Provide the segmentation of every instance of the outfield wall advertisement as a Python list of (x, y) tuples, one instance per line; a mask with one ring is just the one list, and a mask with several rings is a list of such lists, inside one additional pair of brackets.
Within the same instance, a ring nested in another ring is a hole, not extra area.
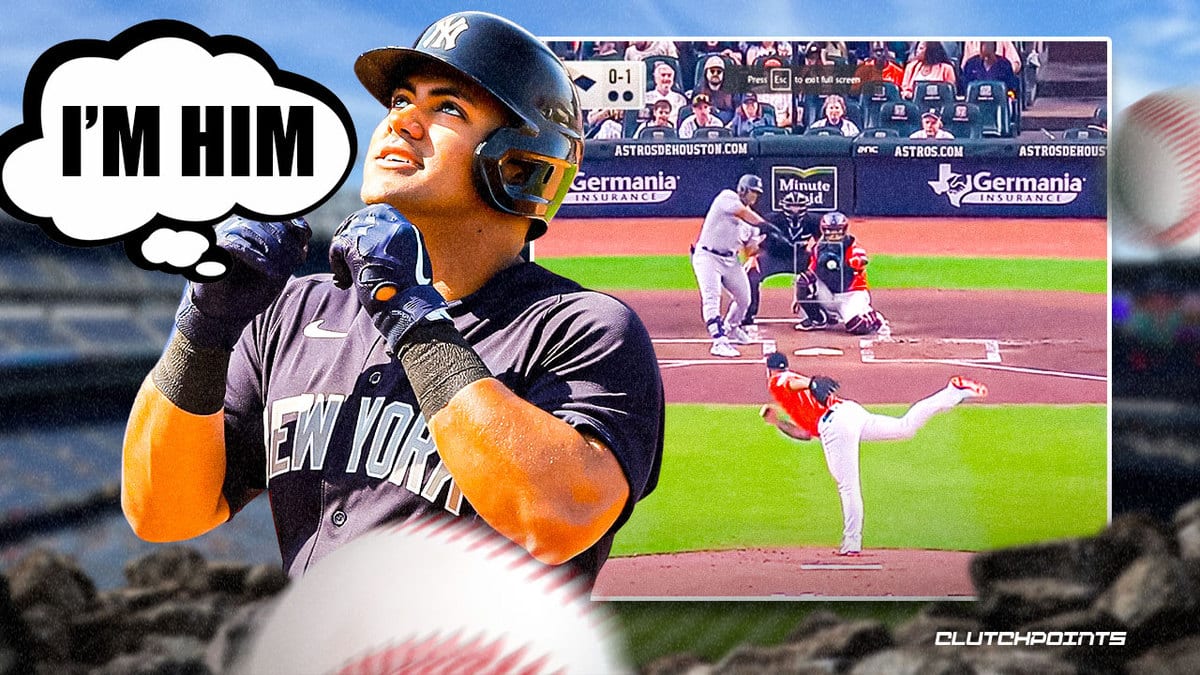
[(754, 139), (704, 142), (705, 151), (690, 154), (688, 142), (589, 144), (587, 156), (560, 213), (567, 217), (701, 217), (719, 190), (733, 187), (744, 172), (758, 174), (769, 187), (758, 207), (759, 212), (778, 211), (786, 200), (805, 199), (813, 211), (841, 210), (856, 215), (1007, 217), (1106, 217), (1106, 146), (1102, 143), (1018, 143), (998, 141), (911, 142), (900, 139), (830, 145), (828, 141), (802, 138), (760, 140)]

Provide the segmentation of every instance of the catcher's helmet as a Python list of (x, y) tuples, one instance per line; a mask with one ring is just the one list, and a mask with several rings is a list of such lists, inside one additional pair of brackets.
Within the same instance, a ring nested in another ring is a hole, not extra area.
[(822, 234), (844, 234), (848, 228), (849, 222), (847, 218), (843, 213), (837, 211), (833, 211), (826, 214), (821, 218), (820, 227)]
[(574, 86), (562, 62), (543, 44), (519, 25), (492, 14), (471, 11), (452, 14), (427, 27), (411, 48), (385, 47), (360, 54), (353, 69), (368, 92), (389, 108), (394, 86), (400, 79), (433, 63), (443, 64), (472, 80), (498, 99), (517, 119), (515, 126), (498, 128), (475, 150), (474, 171), (476, 186), (484, 200), (503, 212), (530, 217), (531, 224), (527, 239), (531, 240), (541, 236), (568, 192), (582, 156), (582, 117)]
[(766, 356), (766, 368), (773, 370), (782, 370), (788, 368), (788, 361), (785, 355), (779, 352), (772, 352)]
[(780, 206), (785, 210), (790, 209), (800, 211), (806, 211), (809, 205), (810, 198), (802, 192), (789, 192), (783, 196), (780, 202)]
[(760, 177), (753, 174), (745, 174), (739, 180), (737, 186), (737, 192), (739, 195), (744, 194), (750, 191), (761, 193), (763, 192), (763, 185)]

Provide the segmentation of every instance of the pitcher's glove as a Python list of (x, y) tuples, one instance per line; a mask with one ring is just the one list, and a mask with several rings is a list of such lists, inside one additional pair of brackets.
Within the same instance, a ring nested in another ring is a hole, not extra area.
[(390, 352), (394, 353), (410, 328), (422, 320), (449, 320), (444, 299), (432, 285), (431, 265), (420, 231), (394, 208), (386, 204), (375, 204), (349, 215), (334, 234), (329, 255), (334, 284), (343, 289), (354, 287), (360, 302), (386, 340)]
[(813, 376), (810, 380), (809, 388), (816, 400), (823, 405), (828, 405), (829, 399), (838, 389), (840, 385), (832, 378), (825, 376)]

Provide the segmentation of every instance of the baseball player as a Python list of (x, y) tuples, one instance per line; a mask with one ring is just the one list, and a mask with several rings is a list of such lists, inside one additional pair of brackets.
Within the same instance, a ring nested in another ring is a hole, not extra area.
[(747, 272), (750, 285), (750, 303), (742, 326), (747, 327), (754, 325), (759, 308), (761, 285), (764, 279), (775, 274), (801, 274), (809, 268), (810, 248), (819, 235), (819, 219), (808, 213), (808, 197), (800, 193), (789, 193), (782, 201), (783, 212), (773, 216), (761, 229), (766, 236), (759, 248), (759, 253), (747, 261)]
[(235, 217), (217, 227), (217, 240), (233, 261), (231, 274), (219, 281), (188, 286), (169, 345), (138, 393), (126, 431), (121, 498), (127, 519), (142, 538), (160, 542), (192, 538), (222, 524), (258, 494), (268, 491), (285, 570), (296, 577), (340, 545), (383, 523), (452, 514), (491, 527), (546, 564), (568, 563), (592, 581), (607, 557), (614, 533), (656, 483), (662, 451), (663, 392), (652, 346), (643, 324), (627, 306), (519, 258), (524, 243), (543, 234), (575, 175), (582, 153), (580, 109), (567, 71), (548, 49), (518, 25), (490, 14), (461, 11), (430, 25), (410, 49), (389, 47), (365, 52), (354, 63), (358, 79), (387, 109), (366, 150), (361, 197), (370, 206), (349, 216), (336, 232), (328, 255), (333, 273), (288, 280), (291, 270), (304, 258), (309, 232), (304, 222), (266, 223)]
[(820, 236), (810, 260), (809, 269), (796, 277), (796, 311), (804, 311), (805, 317), (795, 326), (796, 330), (819, 330), (842, 321), (848, 334), (863, 335), (878, 332), (889, 333), (890, 329), (882, 314), (872, 307), (866, 271), (869, 260), (865, 250), (855, 242), (855, 238), (847, 233), (849, 222), (843, 213), (835, 211), (824, 215), (820, 222)]
[[(751, 338), (741, 326), (750, 302), (750, 286), (746, 272), (739, 259), (739, 251), (753, 256), (763, 236), (757, 227), (766, 222), (753, 208), (763, 190), (761, 178), (747, 173), (738, 180), (736, 191), (724, 189), (714, 199), (707, 213), (696, 243), (691, 248), (691, 262), (700, 290), (703, 320), (713, 341), (710, 353), (720, 357), (737, 357), (741, 354), (731, 344), (750, 344)], [(722, 287), (733, 297), (723, 322), (721, 312)]]
[[(899, 418), (870, 413), (856, 402), (835, 396), (839, 384), (831, 378), (819, 376), (807, 377), (789, 370), (787, 357), (775, 351), (767, 356), (768, 389), (777, 405), (765, 404), (760, 412), (765, 422), (774, 426), (787, 436), (799, 440), (820, 439), (829, 471), (837, 485), (844, 525), (839, 554), (853, 556), (861, 553), (864, 514), (859, 467), (859, 441), (903, 440), (911, 438), (937, 413), (946, 411), (967, 399), (987, 397), (986, 385), (961, 376), (954, 376), (946, 387), (915, 403)], [(789, 415), (790, 421), (780, 417), (780, 408)]]

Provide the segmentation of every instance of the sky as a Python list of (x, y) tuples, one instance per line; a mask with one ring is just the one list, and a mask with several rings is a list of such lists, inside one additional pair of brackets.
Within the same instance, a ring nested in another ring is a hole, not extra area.
[(164, 17), (186, 21), (212, 35), (231, 34), (247, 38), (262, 47), (281, 68), (311, 78), (333, 91), (350, 110), (362, 146), (383, 110), (359, 85), (351, 69), (357, 54), (377, 46), (410, 44), (425, 26), (454, 10), (477, 9), (504, 15), (543, 37), (700, 37), (808, 39), (818, 37), (1108, 37), (1112, 39), (1112, 115), (1118, 124), (1120, 110), (1150, 92), (1188, 83), (1200, 48), (1200, 12), (1192, 3), (1180, 0), (1031, 2), (894, 0), (831, 2), (691, 2), (679, 0), (632, 1), (622, 0), (482, 0), (470, 3), (437, 0), (333, 3), (308, 0), (288, 3), (255, 1), (195, 3), (183, 2), (74, 2), (52, 1), (11, 3), (0, 22), (0, 132), (20, 123), (23, 88), (32, 64), (45, 50), (60, 42), (79, 38), (106, 39), (142, 21)]

